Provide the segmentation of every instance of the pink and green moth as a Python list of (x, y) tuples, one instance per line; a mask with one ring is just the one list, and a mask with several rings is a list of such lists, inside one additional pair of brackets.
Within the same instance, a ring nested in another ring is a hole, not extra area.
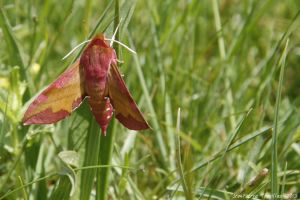
[(141, 130), (148, 129), (149, 126), (127, 88), (117, 66), (117, 57), (115, 51), (105, 40), (104, 35), (100, 34), (93, 38), (86, 47), (79, 60), (74, 63), (43, 91), (37, 97), (29, 106), (22, 120), (25, 125), (36, 124), (49, 124), (57, 122), (70, 115), (75, 109), (79, 107), (83, 100), (87, 97), (91, 111), (101, 128), (104, 135), (112, 117), (114, 112), (117, 119), (127, 128), (133, 130)]

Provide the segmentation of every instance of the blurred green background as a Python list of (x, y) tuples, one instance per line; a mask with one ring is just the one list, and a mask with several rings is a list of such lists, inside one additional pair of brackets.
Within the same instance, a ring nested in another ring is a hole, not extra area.
[[(300, 26), (299, 16), (300, 2), (296, 0), (244, 0), (178, 0), (152, 1), (130, 0), (123, 1), (77, 0), (25, 0), (0, 0), (0, 195), (0, 199), (200, 199), (229, 199), (251, 195), (270, 200), (272, 194), (296, 196), (300, 189), (300, 131), (299, 127), (300, 119), (300, 67)], [(77, 45), (98, 33), (104, 32), (107, 38), (111, 38), (119, 20), (120, 24), (118, 40), (136, 51), (136, 55), (118, 45), (118, 59), (124, 62), (119, 66), (129, 89), (153, 130), (138, 132), (127, 130), (115, 120), (111, 123), (106, 137), (101, 136), (99, 128), (95, 123), (86, 102), (68, 118), (56, 124), (23, 126), (21, 120), (29, 102), (73, 62), (80, 53), (79, 49), (65, 60), (61, 59)]]

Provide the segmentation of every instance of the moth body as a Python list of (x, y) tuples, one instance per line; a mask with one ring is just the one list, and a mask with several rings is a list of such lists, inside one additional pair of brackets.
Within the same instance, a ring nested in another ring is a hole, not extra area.
[(88, 46), (83, 53), (80, 60), (80, 66), (83, 71), (83, 75), (85, 82), (85, 94), (89, 97), (88, 101), (92, 112), (96, 120), (101, 127), (103, 134), (106, 134), (106, 130), (109, 123), (112, 117), (113, 113), (113, 108), (108, 97), (107, 78), (109, 68), (112, 63), (116, 63), (116, 57), (114, 49), (113, 49), (105, 43), (103, 38), (99, 37), (94, 39)]

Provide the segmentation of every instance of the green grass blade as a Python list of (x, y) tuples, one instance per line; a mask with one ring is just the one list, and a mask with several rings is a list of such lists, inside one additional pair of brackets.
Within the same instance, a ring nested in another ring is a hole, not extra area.
[[(252, 32), (261, 17), (272, 5), (275, 2), (271, 0), (266, 0), (268, 1), (253, 1), (249, 7), (250, 7), (246, 17), (245, 21), (238, 32), (235, 36), (233, 41), (230, 47), (229, 48), (228, 55), (228, 59), (230, 59), (238, 52), (240, 48), (243, 48), (243, 43), (249, 34), (246, 33)], [(261, 2), (264, 5), (260, 6)]]
[(222, 60), (225, 60), (226, 58), (225, 43), (224, 38), (222, 34), (222, 30), (221, 23), (220, 15), (218, 6), (218, 2), (217, 0), (213, 0), (212, 3), (213, 10), (215, 21), (216, 30), (219, 34), (218, 39), (219, 53)]
[(277, 173), (278, 167), (278, 158), (277, 153), (278, 149), (277, 145), (278, 133), (278, 125), (279, 111), (281, 100), (281, 95), (282, 91), (283, 81), (285, 66), (285, 62), (287, 54), (287, 49), (289, 40), (287, 40), (285, 47), (283, 51), (282, 56), (279, 63), (280, 67), (279, 83), (277, 91), (275, 109), (274, 123), (273, 127), (274, 131), (272, 137), (272, 155), (271, 174), (271, 191), (274, 196), (272, 198), (277, 199), (276, 195), (280, 194), (279, 193), (278, 188), (279, 190), (278, 179), (278, 171)]
[[(270, 133), (271, 128), (269, 127), (264, 127), (259, 130), (255, 131), (244, 137), (240, 139), (236, 142), (229, 146), (228, 150), (226, 151), (228, 152), (234, 149), (239, 147), (244, 144), (250, 141), (255, 139), (257, 137), (264, 134)], [(219, 158), (223, 155), (224, 155), (224, 150), (225, 149), (221, 150), (217, 153), (212, 158), (207, 161), (201, 162), (196, 165), (191, 171), (191, 172), (199, 169), (205, 166), (215, 160)]]
[(0, 111), (1, 109), (4, 115), (3, 118), (2, 126), (0, 132), (0, 147), (1, 149), (4, 144), (3, 140), (4, 136), (4, 131), (7, 124), (7, 111), (9, 94), (7, 94), (6, 100), (5, 102), (0, 99)]
[(263, 168), (255, 177), (252, 177), (250, 181), (239, 191), (234, 194), (238, 194), (242, 195), (245, 194), (249, 194), (259, 187), (263, 181), (267, 178), (269, 174), (269, 170), (267, 168)]
[(70, 199), (71, 185), (69, 178), (67, 175), (62, 175), (59, 180), (59, 181), (57, 185), (53, 191), (49, 199), (52, 200), (66, 200)]
[(281, 195), (284, 195), (285, 193), (286, 179), (287, 172), (286, 174), (287, 168), (287, 163), (286, 161), (283, 173), (282, 181), (281, 190)]
[[(115, 138), (116, 131), (114, 127), (115, 127), (114, 119), (112, 119), (108, 128), (106, 136), (101, 135), (101, 138), (100, 149), (98, 152), (98, 165), (109, 165), (111, 161), (112, 158), (113, 146)], [(96, 200), (103, 200), (107, 199), (109, 182), (109, 177), (111, 169), (112, 168), (109, 167), (105, 168), (101, 168), (97, 170), (97, 179), (96, 186), (97, 184), (96, 191)]]
[(21, 185), (21, 187), (24, 187), (22, 188), (23, 198), (24, 200), (28, 200), (27, 196), (28, 198), (28, 195), (25, 189), (23, 181), (21, 177), (18, 177)]
[[(97, 165), (98, 161), (98, 154), (100, 147), (100, 128), (98, 124), (95, 120), (93, 116), (91, 114), (90, 119), (89, 131), (87, 132), (86, 146), (83, 166), (86, 166)], [(94, 183), (94, 179), (96, 174), (97, 169), (90, 169), (82, 171), (81, 178), (81, 184), (80, 199), (83, 200), (89, 200), (90, 198), (90, 194)]]
[(234, 131), (229, 137), (225, 150), (223, 156), (224, 157), (229, 148), (239, 132), (240, 131), (243, 124), (245, 120), (248, 116), (252, 110), (251, 108), (242, 118), (238, 124)]
[[(108, 13), (108, 12), (114, 1), (110, 1), (110, 2), (105, 9), (102, 14), (97, 21), (97, 22), (94, 28), (93, 29), (89, 34), (87, 38), (87, 39), (91, 39), (97, 31), (103, 22)], [(79, 58), (85, 47), (85, 45), (83, 45), (78, 52), (74, 58), (72, 62), (72, 63), (74, 62)]]
[[(21, 69), (21, 80), (25, 80), (28, 84), (29, 91), (29, 95), (32, 95), (35, 90), (32, 79), (31, 78), (28, 74), (22, 57), (22, 53), (20, 48), (13, 33), (13, 31), (10, 24), (8, 19), (5, 14), (3, 8), (0, 8), (0, 25), (4, 34), (4, 37), (8, 47), (10, 54), (11, 59), (14, 63), (12, 64), (18, 65)], [(30, 96), (25, 97), (28, 98), (25, 100), (28, 100)]]
[[(44, 154), (45, 156), (45, 151), (48, 151), (46, 150), (45, 149), (45, 145), (42, 143), (37, 150), (38, 152), (38, 157), (36, 163), (35, 170), (39, 176), (45, 176), (45, 168), (44, 164), (45, 160)], [(46, 199), (47, 197), (47, 185), (45, 180), (42, 180), (33, 185), (35, 187), (36, 187), (37, 192), (36, 193), (36, 199)], [(35, 179), (38, 178), (36, 175)]]
[(90, 20), (91, 12), (92, 0), (87, 0), (86, 2), (85, 0), (84, 15), (84, 20), (83, 27), (82, 27), (85, 37), (89, 32), (89, 28)]
[[(216, 31), (219, 33), (218, 36), (218, 44), (220, 57), (221, 61), (225, 67), (223, 70), (224, 70), (224, 81), (226, 92), (227, 90), (226, 97), (226, 103), (230, 114), (231, 113), (235, 113), (235, 110), (233, 104), (233, 97), (228, 69), (229, 65), (227, 65), (226, 60), (225, 41), (223, 36), (220, 15), (218, 6), (218, 2), (217, 0), (213, 0), (212, 3), (213, 10), (215, 22)], [(235, 115), (230, 115), (230, 124), (232, 129), (234, 129), (236, 126), (236, 122)]]
[[(255, 139), (256, 137), (264, 135), (269, 133), (270, 135), (271, 127), (264, 127), (259, 130), (253, 132), (249, 134), (238, 140), (234, 143), (228, 148), (227, 152), (229, 152), (241, 146), (246, 143)], [(191, 170), (184, 173), (184, 175), (186, 175), (202, 168), (216, 160), (223, 157), (225, 149), (218, 151), (214, 156), (213, 156), (209, 159), (205, 161), (202, 161), (196, 164)], [(173, 185), (182, 179), (177, 179), (170, 185)]]
[[(98, 159), (98, 164), (101, 165), (108, 165), (110, 164), (113, 150), (113, 146), (115, 138), (115, 133), (114, 128), (115, 126), (114, 119), (110, 121), (110, 126), (108, 127), (107, 134), (106, 136), (101, 136), (100, 150), (98, 153), (99, 158)], [(108, 191), (109, 180), (110, 168), (102, 168), (97, 170), (97, 179), (96, 186), (97, 184), (96, 193), (96, 200), (105, 200), (107, 199)], [(119, 40), (119, 36), (120, 29), (117, 30), (118, 25), (119, 27), (120, 19), (120, 10), (119, 0), (115, 0), (115, 5), (114, 26), (114, 30), (116, 30), (115, 37), (115, 40)], [(119, 47), (115, 42), (113, 46), (116, 52), (118, 58), (119, 55)]]
[[(176, 166), (176, 160), (174, 159), (176, 156), (176, 147), (175, 140), (176, 142), (176, 137), (173, 130), (173, 122), (172, 117), (173, 119), (171, 107), (171, 102), (169, 94), (166, 94), (165, 107), (165, 114), (166, 128), (168, 139), (168, 143), (170, 151), (169, 152), (170, 168), (171, 170), (175, 170)], [(184, 134), (180, 134), (181, 137), (185, 136)]]
[[(114, 24), (114, 31), (116, 31), (115, 36), (115, 40), (117, 40), (117, 42), (120, 38), (120, 33), (119, 29), (117, 30), (118, 26), (119, 28), (120, 18), (120, 9), (119, 0), (115, 0), (115, 7)], [(120, 54), (119, 50), (119, 46), (116, 42), (115, 44), (114, 42), (113, 47), (114, 48), (117, 55), (118, 58)]]
[(13, 162), (8, 171), (5, 175), (1, 183), (0, 184), (0, 190), (1, 192), (11, 177), (12, 173), (13, 175), (14, 170), (16, 170), (17, 166), (19, 163), (24, 153), (25, 153), (24, 150), (28, 142), (28, 140), (26, 139), (22, 142), (20, 150), (17, 153), (17, 154), (14, 159)]
[(46, 176), (42, 177), (41, 177), (35, 180), (16, 188), (6, 193), (2, 196), (0, 196), (0, 200), (4, 199), (9, 196), (19, 191), (25, 189), (23, 188), (28, 187), (37, 182), (42, 181), (48, 179), (57, 175), (57, 173), (51, 173)]
[[(150, 112), (151, 118), (152, 123), (156, 139), (161, 153), (161, 157), (163, 158), (167, 158), (167, 149), (164, 142), (162, 135), (162, 131), (159, 125), (158, 118), (153, 105), (148, 88), (146, 82), (145, 78), (139, 59), (137, 55), (134, 55), (134, 59), (135, 65), (138, 75), (141, 86), (146, 100), (146, 104)], [(134, 50), (135, 50), (133, 41), (131, 36), (129, 32), (128, 31), (128, 35), (130, 47), (131, 48)], [(166, 165), (167, 164), (165, 160), (163, 160), (164, 165)]]
[[(202, 199), (203, 197), (207, 197), (209, 199), (214, 199), (218, 200), (231, 199), (234, 194), (230, 192), (224, 191), (226, 190), (220, 190), (211, 188), (207, 188), (201, 187), (197, 189), (194, 192), (195, 197)], [(181, 186), (179, 187), (170, 187), (166, 188), (170, 191), (183, 192), (184, 192), (183, 188)]]
[(114, 0), (112, 0), (112, 2), (111, 0), (105, 9), (102, 14), (97, 21), (96, 25), (95, 26), (91, 32), (90, 33), (88, 37), (88, 39), (92, 37), (96, 32), (100, 26), (107, 15), (109, 10), (113, 4)]
[[(90, 120), (90, 127), (88, 133), (86, 146), (86, 150), (84, 158), (84, 166), (88, 166), (95, 165), (99, 163), (100, 148), (100, 144), (101, 134), (99, 125), (98, 125), (93, 116), (91, 116), (89, 122)], [(80, 198), (84, 200), (85, 199), (89, 199), (93, 184), (94, 184), (94, 179), (96, 175), (99, 170), (95, 169), (91, 168), (93, 169), (85, 170), (83, 171), (81, 177), (81, 185), (82, 185), (80, 193)], [(95, 26), (88, 36), (89, 40), (95, 33), (101, 25), (110, 8), (112, 5), (113, 1), (111, 1), (107, 6), (103, 12), (103, 13), (99, 18)], [(79, 57), (82, 52), (84, 48), (84, 46), (82, 46), (80, 50), (75, 57), (73, 61), (75, 61)], [(112, 125), (111, 123), (110, 126)]]
[(188, 187), (187, 186), (186, 180), (184, 175), (184, 171), (181, 158), (181, 152), (180, 135), (179, 137), (181, 122), (181, 115), (180, 108), (178, 108), (177, 117), (177, 124), (176, 129), (177, 135), (176, 146), (177, 144), (176, 158), (178, 166), (178, 170), (180, 175), (181, 183), (186, 199), (193, 199), (192, 195)]

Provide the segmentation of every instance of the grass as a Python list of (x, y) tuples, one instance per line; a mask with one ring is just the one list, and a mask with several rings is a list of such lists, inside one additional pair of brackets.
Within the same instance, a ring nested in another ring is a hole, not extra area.
[[(299, 4), (297, 0), (283, 1), (261, 0), (243, 1), (230, 0), (178, 1), (93, 1), (39, 1), (1, 0), (0, 8), (0, 199), (211, 199), (222, 199), (243, 198), (247, 195), (254, 195), (260, 199), (283, 199), (288, 195), (299, 195), (300, 187), (300, 142), (299, 55), (300, 33)], [(119, 66), (128, 87), (152, 128), (148, 131), (136, 132), (128, 130), (115, 120), (111, 122), (106, 137), (102, 136), (86, 102), (68, 118), (56, 124), (23, 126), (21, 120), (29, 102), (75, 60), (80, 56), (81, 48), (62, 62), (63, 57), (77, 45), (102, 31), (110, 38), (120, 21), (120, 28), (116, 38), (138, 53), (134, 54), (114, 43), (120, 62)]]

